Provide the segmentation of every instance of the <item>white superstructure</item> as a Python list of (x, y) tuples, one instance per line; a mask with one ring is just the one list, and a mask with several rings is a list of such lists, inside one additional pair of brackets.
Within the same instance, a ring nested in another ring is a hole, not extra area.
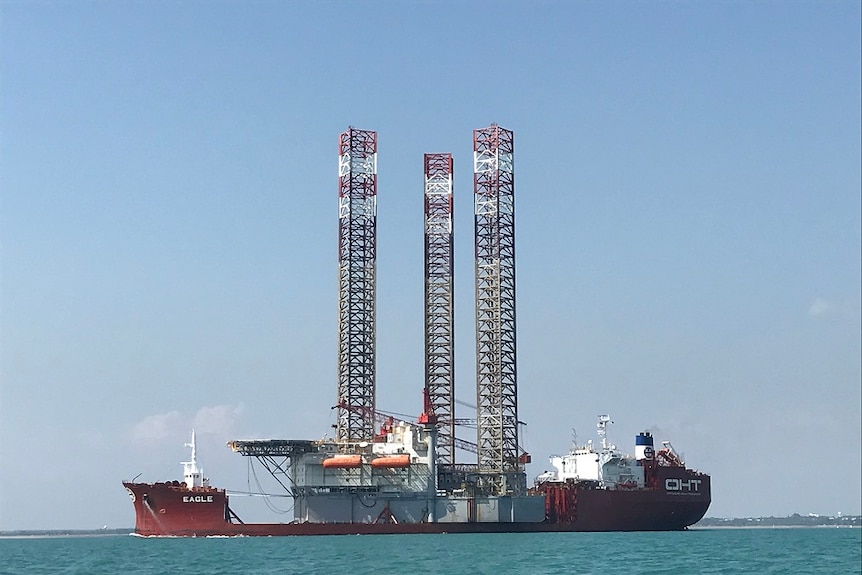
[[(631, 489), (644, 487), (644, 468), (637, 459), (620, 451), (615, 445), (607, 442), (607, 425), (612, 422), (608, 415), (598, 415), (597, 433), (601, 440), (601, 446), (598, 450), (593, 447), (592, 440), (581, 446), (575, 443), (569, 453), (562, 455), (554, 455), (549, 458), (554, 471), (546, 471), (537, 477), (537, 483), (547, 482), (588, 481), (596, 482), (599, 487), (607, 489)], [(650, 446), (653, 440), (650, 435), (641, 433), (636, 442), (641, 443), (641, 438), (648, 437)], [(651, 450), (640, 449), (641, 460), (645, 454), (653, 455)]]
[(184, 469), (184, 484), (190, 489), (209, 486), (209, 479), (203, 476), (203, 469), (198, 469), (196, 458), (196, 447), (195, 430), (191, 431), (191, 442), (184, 445), (191, 449), (191, 460), (187, 462), (182, 462)]

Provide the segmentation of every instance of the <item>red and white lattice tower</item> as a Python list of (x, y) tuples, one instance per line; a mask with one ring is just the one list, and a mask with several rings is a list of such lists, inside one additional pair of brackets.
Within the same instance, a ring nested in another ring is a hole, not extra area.
[(518, 488), (512, 484), (522, 467), (519, 461), (516, 360), (514, 175), (514, 151), (513, 132), (495, 125), (474, 131), (474, 208), (475, 242), (477, 425), (478, 463), (481, 474), (500, 474), (499, 489)]
[(426, 396), (438, 420), (437, 459), (440, 464), (454, 464), (455, 445), (454, 422), (454, 315), (453, 250), (453, 162), (451, 153), (424, 154), (425, 188), (424, 192), (425, 216), (425, 386)]
[(372, 441), (374, 433), (376, 351), (376, 214), (377, 192), (377, 134), (373, 131), (358, 130), (351, 127), (339, 136), (339, 217), (338, 238), (339, 288), (338, 391), (336, 441), (342, 443)]

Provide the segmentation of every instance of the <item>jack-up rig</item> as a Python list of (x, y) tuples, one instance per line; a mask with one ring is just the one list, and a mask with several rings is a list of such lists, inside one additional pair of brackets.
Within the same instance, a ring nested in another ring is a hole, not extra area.
[[(235, 441), (229, 445), (240, 454), (256, 457), (294, 493), (298, 520), (357, 521), (357, 512), (373, 522), (382, 511), (415, 520), (475, 521), (479, 514), (496, 522), (511, 520), (540, 521), (544, 518), (544, 498), (528, 495), (524, 465), (530, 457), (518, 449), (515, 295), (514, 178), (514, 139), (512, 131), (494, 125), (473, 132), (474, 163), (476, 336), (476, 441), (458, 440), (455, 430), (453, 160), (451, 153), (424, 154), (425, 264), (425, 378), (423, 411), (415, 424), (402, 421), (376, 410), (376, 384), (377, 132), (349, 128), (339, 136), (338, 253), (339, 287), (337, 424), (333, 442)], [(456, 463), (456, 452), (475, 452), (477, 463)], [(499, 514), (498, 497), (512, 501), (504, 517)], [(376, 504), (367, 505), (371, 493)]]

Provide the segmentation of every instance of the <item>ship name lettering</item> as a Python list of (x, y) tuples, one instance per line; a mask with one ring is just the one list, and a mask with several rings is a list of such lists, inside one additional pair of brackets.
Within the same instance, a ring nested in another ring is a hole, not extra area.
[(183, 503), (213, 503), (213, 495), (206, 496), (200, 495), (194, 496), (183, 496)]
[(702, 480), (694, 479), (688, 480), (684, 480), (676, 478), (668, 478), (665, 482), (665, 487), (666, 491), (676, 491), (699, 492)]

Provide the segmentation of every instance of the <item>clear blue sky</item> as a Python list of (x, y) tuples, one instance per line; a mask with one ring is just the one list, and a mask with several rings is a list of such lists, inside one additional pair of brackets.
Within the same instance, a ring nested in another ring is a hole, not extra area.
[(246, 462), (223, 446), (226, 440), (251, 437), (318, 438), (331, 429), (336, 391), (336, 301), (337, 135), (350, 125), (379, 132), (378, 406), (418, 414), (423, 377), (422, 153), (453, 152), (456, 175), (457, 396), (474, 402), (471, 131), (494, 122), (515, 131), (520, 417), (527, 422), (524, 440), (533, 457), (529, 479), (547, 468), (547, 456), (568, 449), (573, 427), (582, 441), (593, 438), (596, 414), (612, 414), (611, 438), (630, 451), (635, 433), (648, 428), (684, 453), (689, 464), (714, 476), (712, 516), (862, 512), (860, 393), (861, 176), (860, 2), (31, 2), (6, 0), (0, 9), (0, 306), (0, 529), (121, 527), (133, 525), (133, 510), (119, 481), (177, 479), (190, 427), (198, 429), (201, 461), (215, 484), (238, 490), (250, 484)]

